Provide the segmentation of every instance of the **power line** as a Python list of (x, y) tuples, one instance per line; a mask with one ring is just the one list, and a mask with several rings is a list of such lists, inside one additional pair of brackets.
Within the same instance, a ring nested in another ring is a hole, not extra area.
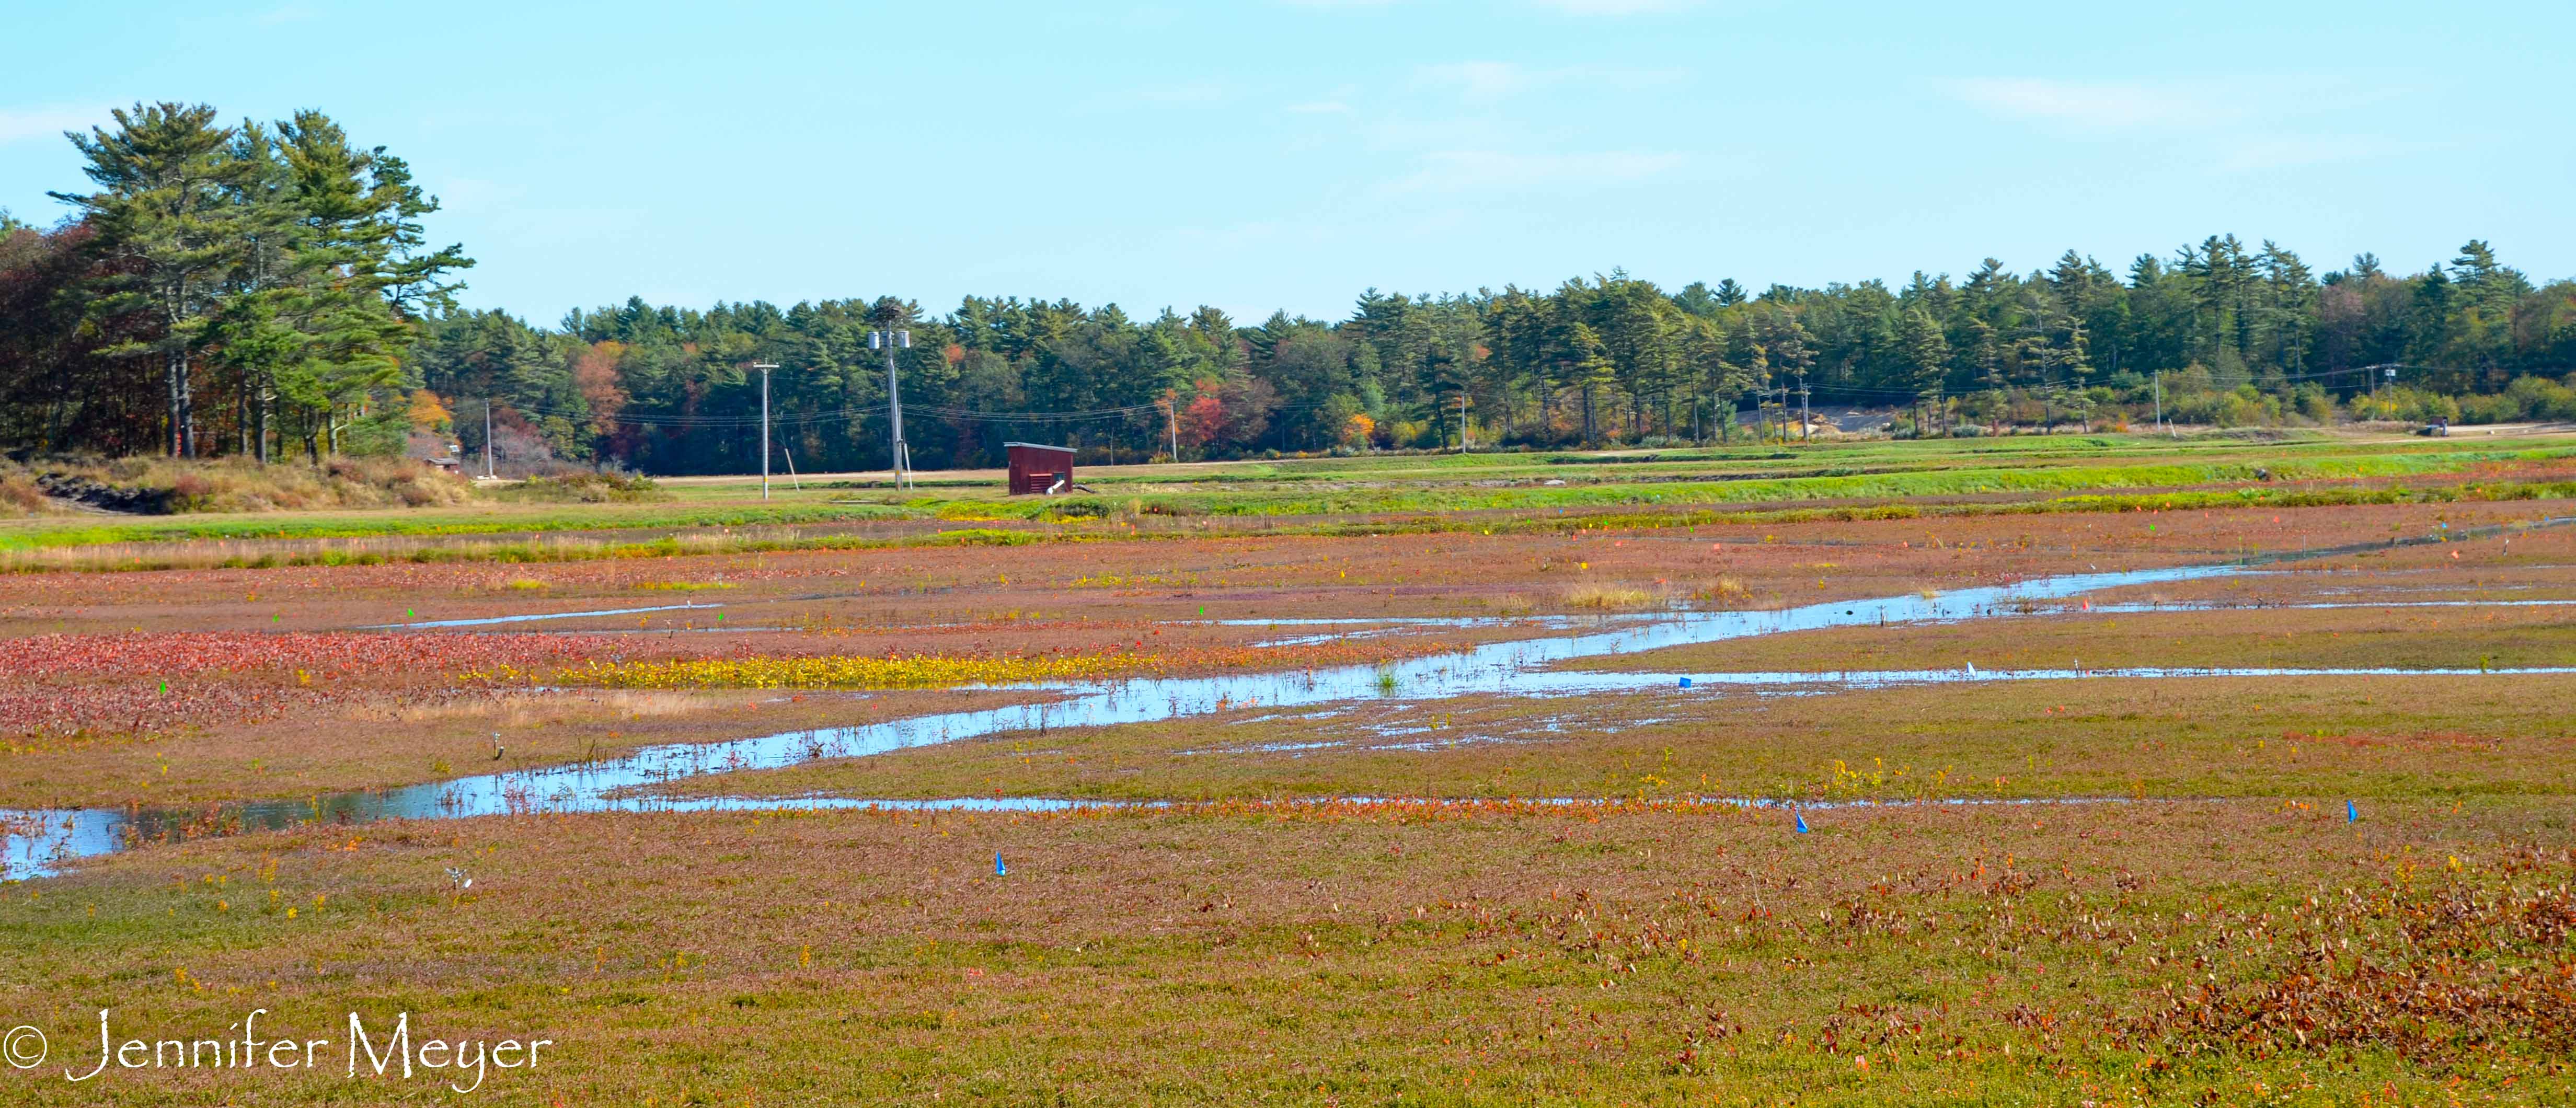
[[(2284, 381), (2320, 380), (2337, 377), (2370, 374), (2389, 368), (2395, 368), (2420, 372), (2470, 372), (2463, 370), (2393, 363), (2381, 363), (2376, 365), (2288, 374), (2249, 375), (2249, 381), (2279, 380)], [(1811, 387), (1817, 392), (1846, 396), (1910, 399), (1923, 394), (1915, 390), (1873, 386), (1816, 384)], [(1999, 387), (1983, 385), (1947, 393), (1956, 396), (1985, 392), (2018, 390), (2033, 391), (2073, 387), (2069, 381), (2043, 381), (2023, 384), (2009, 384)], [(2160, 371), (2169, 376), (2179, 372), (2175, 370)]]
[[(911, 408), (916, 413), (948, 421), (1035, 425), (1065, 425), (1166, 413), (1167, 402), (1159, 400), (1139, 404), (1055, 411), (994, 411), (915, 403)], [(530, 405), (508, 405), (523, 415), (563, 418), (641, 428), (684, 431), (749, 429), (763, 424), (758, 413), (734, 414), (663, 413), (620, 413), (609, 415)], [(2398, 363), (2380, 364), (2294, 373), (2249, 375), (2249, 380), (2294, 382), (2373, 374), (2392, 368), (2417, 373), (2457, 373), (2477, 370)], [(825, 425), (889, 413), (891, 405), (879, 404), (826, 411), (775, 415), (770, 425), (799, 428)], [(1875, 399), (1911, 401), (1924, 395), (1916, 389), (1812, 382), (1807, 386), (1813, 393), (1865, 402)], [(2045, 381), (2005, 385), (2000, 389), (1982, 385), (1949, 393), (1958, 396), (1997, 391), (2044, 391), (2073, 387), (2070, 381)], [(1333, 406), (1329, 403), (1274, 405), (1262, 411), (1268, 415), (1318, 410)], [(2547, 372), (2566, 367), (2523, 367), (2518, 372)], [(1795, 386), (1775, 386), (1771, 391), (1795, 391)]]
[[(1167, 405), (1162, 400), (1148, 403), (1107, 408), (1060, 411), (997, 412), (933, 405), (910, 404), (911, 411), (944, 419), (969, 422), (1066, 424), (1163, 413)], [(600, 414), (537, 406), (506, 405), (522, 415), (565, 418), (651, 428), (695, 430), (747, 429), (763, 424), (758, 414), (732, 415), (709, 415), (678, 413)], [(823, 412), (774, 415), (769, 422), (774, 426), (802, 426), (832, 423), (890, 412), (890, 406), (882, 404)], [(1262, 410), (1266, 414), (1318, 410), (1331, 404), (1276, 405)]]
[[(607, 416), (561, 409), (513, 405), (513, 409), (524, 415), (550, 416), (581, 420), (590, 420), (635, 426), (701, 428), (754, 427), (762, 423), (759, 415), (701, 415), (672, 413), (616, 414)], [(819, 423), (859, 417), (886, 411), (886, 405), (877, 405), (827, 412), (773, 417), (773, 424)]]

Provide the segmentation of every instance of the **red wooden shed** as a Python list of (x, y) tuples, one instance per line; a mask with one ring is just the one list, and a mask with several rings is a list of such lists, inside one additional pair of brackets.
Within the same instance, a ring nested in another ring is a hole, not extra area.
[(1069, 490), (1073, 484), (1073, 448), (1020, 442), (1007, 442), (1010, 494), (1048, 494)]

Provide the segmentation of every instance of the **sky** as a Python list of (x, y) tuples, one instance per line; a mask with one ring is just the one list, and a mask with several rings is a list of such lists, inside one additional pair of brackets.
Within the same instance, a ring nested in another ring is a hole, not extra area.
[(2201, 3), (1773, 3), (1756, 0), (1229, 0), (1194, 4), (705, 2), (381, 4), (380, 0), (71, 4), (12, 0), (0, 77), (0, 207), (44, 225), (66, 210), (45, 194), (87, 186), (63, 130), (109, 122), (109, 109), (147, 99), (210, 103), (237, 120), (322, 108), (360, 141), (401, 155), (444, 204), (428, 231), (479, 259), (462, 300), (543, 323), (632, 296), (683, 306), (903, 295), (941, 312), (968, 294), (1118, 303), (1134, 316), (1211, 303), (1249, 324), (1276, 310), (1340, 319), (1361, 290), (1444, 292), (1541, 286), (1617, 268), (1675, 289), (1695, 280), (1806, 285), (1971, 270), (1988, 255), (2026, 272), (2074, 247), (2113, 268), (2220, 232), (2280, 241), (2322, 272), (2372, 250), (2393, 270), (2416, 271), (2480, 237), (2536, 278), (2576, 276), (2576, 117), (2566, 109), (2576, 4)]

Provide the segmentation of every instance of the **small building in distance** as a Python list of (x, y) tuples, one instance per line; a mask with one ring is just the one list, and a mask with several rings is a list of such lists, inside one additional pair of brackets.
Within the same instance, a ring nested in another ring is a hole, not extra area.
[(1034, 494), (1045, 495), (1070, 489), (1073, 485), (1073, 448), (1020, 442), (1005, 442), (1009, 467), (1009, 495)]

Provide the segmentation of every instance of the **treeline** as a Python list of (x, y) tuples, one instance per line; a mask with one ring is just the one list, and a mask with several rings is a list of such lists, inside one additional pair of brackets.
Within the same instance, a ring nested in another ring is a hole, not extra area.
[(560, 455), (670, 473), (741, 471), (758, 467), (759, 361), (776, 364), (771, 399), (782, 462), (810, 470), (883, 467), (889, 450), (883, 353), (867, 345), (871, 329), (909, 328), (915, 345), (896, 351), (910, 451), (920, 467), (991, 465), (1008, 439), (1068, 442), (1105, 461), (1179, 452), (1186, 458), (1381, 448), (1724, 441), (1783, 428), (1799, 405), (1898, 409), (1897, 434), (1963, 434), (2165, 417), (2194, 424), (2244, 425), (2343, 419), (2576, 418), (2576, 394), (2554, 379), (2576, 369), (2576, 281), (2538, 287), (2474, 240), (2449, 262), (2399, 277), (2368, 256), (2319, 276), (2291, 250), (2219, 236), (2114, 273), (2071, 251), (2049, 270), (2017, 275), (1989, 259), (1961, 280), (1920, 274), (1899, 289), (1878, 282), (1750, 292), (1731, 279), (1670, 292), (1617, 272), (1556, 287), (1433, 297), (1364, 293), (1345, 320), (1276, 315), (1248, 327), (1209, 307), (1137, 320), (1117, 307), (971, 297), (936, 319), (900, 299), (679, 309), (640, 302), (574, 313), (549, 330), (495, 312), (454, 314), (428, 321), (412, 362), (421, 382), (457, 412), (470, 453), (479, 441), (480, 398), (491, 397), (504, 435)]
[(95, 191), (49, 194), (73, 207), (73, 218), (42, 233), (0, 213), (0, 440), (14, 450), (269, 456), (295, 446), (314, 459), (337, 452), (382, 453), (400, 450), (413, 424), (396, 398), (414, 381), (406, 360), (422, 319), (454, 307), (448, 273), (472, 264), (458, 248), (426, 249), (418, 220), (436, 209), (400, 158), (352, 143), (339, 125), (318, 111), (298, 112), (289, 120), (221, 125), (211, 107), (159, 103), (114, 112), (115, 127), (70, 134)]
[(322, 116), (219, 128), (210, 109), (157, 105), (118, 114), (117, 128), (76, 137), (98, 191), (67, 196), (75, 216), (46, 232), (14, 224), (0, 240), (0, 430), (14, 449), (220, 453), (389, 451), (454, 438), (479, 462), (488, 406), (496, 459), (517, 469), (554, 463), (613, 464), (664, 474), (758, 469), (762, 363), (770, 363), (776, 464), (811, 471), (884, 467), (890, 436), (885, 359), (869, 332), (901, 329), (913, 340), (893, 349), (913, 462), (924, 468), (993, 464), (1007, 439), (1068, 442), (1103, 460), (1398, 448), (1717, 441), (1790, 432), (1784, 420), (1802, 406), (1896, 410), (1895, 434), (1969, 434), (2150, 419), (2229, 425), (2362, 419), (2576, 417), (2576, 282), (2537, 285), (2478, 240), (2417, 273), (2391, 273), (2369, 254), (2324, 274), (2281, 245), (2218, 236), (2112, 270), (2076, 251), (2025, 275), (1989, 259), (1965, 275), (1752, 291), (1731, 279), (1669, 291), (1618, 272), (1533, 290), (1407, 296), (1370, 291), (1339, 321), (1277, 315), (1250, 326), (1210, 307), (1134, 318), (1118, 307), (972, 296), (938, 317), (899, 297), (682, 309), (630, 300), (539, 327), (499, 311), (456, 311), (445, 276), (468, 264), (457, 249), (426, 250), (417, 218), (435, 209), (395, 157), (354, 147)]

